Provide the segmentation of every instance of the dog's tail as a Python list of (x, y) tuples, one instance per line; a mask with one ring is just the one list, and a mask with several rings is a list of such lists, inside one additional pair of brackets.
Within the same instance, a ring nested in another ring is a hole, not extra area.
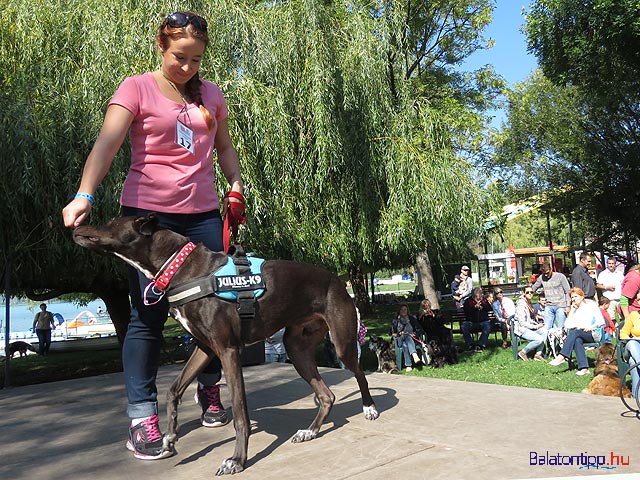
[(36, 352), (36, 354), (38, 350), (31, 344), (27, 343), (27, 349), (32, 352)]

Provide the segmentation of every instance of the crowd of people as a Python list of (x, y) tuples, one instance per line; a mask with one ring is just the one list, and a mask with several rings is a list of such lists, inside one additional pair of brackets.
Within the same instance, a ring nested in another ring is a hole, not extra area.
[[(530, 284), (525, 287), (515, 302), (504, 294), (502, 288), (496, 287), (486, 293), (480, 288), (469, 288), (470, 270), (465, 265), (451, 284), (451, 293), (459, 311), (463, 311), (465, 319), (461, 324), (462, 335), (468, 351), (481, 351), (485, 349), (491, 332), (500, 332), (502, 336), (502, 348), (508, 348), (508, 332), (513, 328), (513, 334), (522, 340), (523, 346), (518, 353), (519, 359), (543, 362), (550, 358), (549, 365), (560, 366), (575, 356), (577, 364), (576, 375), (581, 376), (591, 374), (584, 344), (599, 344), (614, 341), (618, 322), (626, 321), (620, 331), (620, 341), (624, 349), (624, 357), (631, 365), (640, 362), (640, 266), (633, 266), (624, 274), (617, 269), (618, 261), (613, 257), (608, 258), (607, 267), (594, 278), (589, 274), (593, 256), (585, 252), (580, 255), (578, 262), (571, 274), (571, 282), (563, 273), (554, 271), (549, 264), (542, 264), (540, 275)], [(631, 369), (633, 394), (637, 399), (640, 380), (640, 367)], [(546, 347), (557, 339), (563, 339), (558, 351)], [(535, 303), (531, 300), (537, 293), (539, 302)]]

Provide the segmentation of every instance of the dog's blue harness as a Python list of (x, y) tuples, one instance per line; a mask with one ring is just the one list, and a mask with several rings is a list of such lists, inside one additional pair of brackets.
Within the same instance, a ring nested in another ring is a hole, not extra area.
[[(170, 306), (179, 306), (207, 296), (214, 295), (222, 299), (239, 303), (239, 310), (242, 316), (244, 310), (253, 310), (253, 302), (264, 294), (266, 288), (261, 271), (265, 259), (248, 256), (237, 252), (233, 256), (229, 256), (226, 263), (208, 276), (198, 278), (190, 282), (170, 288), (167, 292), (167, 296)], [(249, 308), (248, 302), (252, 303)]]

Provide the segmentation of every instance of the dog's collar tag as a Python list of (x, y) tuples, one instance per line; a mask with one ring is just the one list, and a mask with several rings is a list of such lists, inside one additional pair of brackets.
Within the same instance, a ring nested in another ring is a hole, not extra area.
[(164, 295), (164, 291), (157, 291), (153, 282), (151, 282), (146, 286), (143, 296), (143, 304), (146, 306), (154, 305), (160, 302)]

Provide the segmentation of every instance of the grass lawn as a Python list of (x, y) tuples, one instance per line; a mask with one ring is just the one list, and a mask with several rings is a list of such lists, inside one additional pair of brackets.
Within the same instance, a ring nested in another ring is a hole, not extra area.
[[(506, 349), (501, 348), (501, 337), (497, 345), (494, 335), (490, 334), (489, 347), (481, 353), (464, 353), (465, 348), (461, 334), (454, 334), (454, 340), (463, 352), (458, 355), (460, 363), (439, 369), (426, 366), (417, 368), (410, 372), (401, 372), (402, 375), (417, 376), (506, 385), (572, 392), (579, 392), (587, 386), (593, 376), (580, 377), (575, 374), (575, 370), (569, 371), (566, 365), (554, 367), (545, 362), (514, 360), (511, 345)], [(392, 319), (395, 315), (399, 305), (375, 305), (373, 314), (362, 317), (370, 334), (381, 336), (390, 339), (389, 331)], [(377, 361), (366, 345), (363, 349), (363, 364), (368, 371), (377, 369)], [(409, 303), (410, 313), (417, 314), (418, 303)], [(586, 352), (592, 367), (594, 363), (596, 352)], [(445, 304), (441, 307), (444, 309), (453, 307)]]
[[(415, 369), (411, 372), (400, 372), (401, 375), (418, 376), (507, 385), (573, 392), (580, 392), (589, 382), (592, 376), (578, 377), (574, 371), (568, 371), (566, 364), (557, 368), (541, 362), (514, 360), (511, 348), (503, 349), (496, 345), (493, 333), (490, 338), (489, 348), (481, 353), (460, 353), (459, 364), (438, 369), (427, 366)], [(32, 355), (22, 358), (14, 357), (11, 362), (11, 385), (16, 386), (56, 381), (122, 371), (121, 354), (119, 349), (114, 350), (59, 353), (53, 353), (46, 357)], [(370, 334), (389, 338), (389, 327), (399, 305), (374, 305), (373, 314), (362, 316)], [(362, 363), (366, 371), (375, 371), (377, 364), (375, 354), (365, 345), (362, 350)], [(183, 334), (182, 330), (173, 320), (169, 320), (165, 329), (165, 336), (170, 339)], [(4, 361), (0, 361), (0, 386), (4, 385)], [(174, 355), (172, 359), (163, 354), (163, 362), (180, 361), (181, 355)], [(321, 365), (323, 361), (323, 349), (319, 347), (316, 357)], [(456, 344), (465, 349), (461, 335), (455, 335)], [(418, 303), (410, 304), (411, 313), (417, 313)], [(595, 357), (593, 352), (587, 352), (592, 366)]]

